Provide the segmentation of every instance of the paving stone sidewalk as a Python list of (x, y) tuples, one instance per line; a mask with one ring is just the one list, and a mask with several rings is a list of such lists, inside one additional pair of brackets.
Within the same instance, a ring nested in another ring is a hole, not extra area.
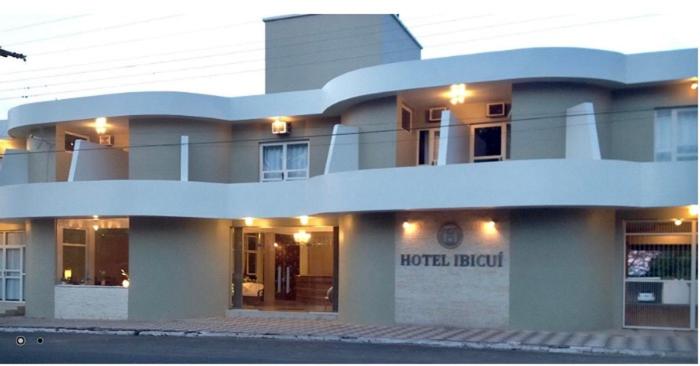
[(567, 353), (595, 353), (677, 357), (697, 360), (698, 346), (697, 331), (671, 331), (617, 330), (593, 332), (562, 332), (484, 329), (405, 325), (378, 326), (346, 323), (335, 320), (284, 319), (240, 317), (150, 321), (57, 320), (12, 316), (0, 318), (0, 332), (67, 332), (120, 334), (162, 336), (222, 336), (274, 338), (379, 343), (406, 344), (487, 349), (520, 350)]

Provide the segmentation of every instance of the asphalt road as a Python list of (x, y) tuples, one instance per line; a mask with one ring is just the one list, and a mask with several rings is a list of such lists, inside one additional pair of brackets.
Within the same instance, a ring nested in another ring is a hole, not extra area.
[[(579, 355), (513, 351), (476, 350), (417, 346), (360, 344), (340, 342), (323, 342), (259, 339), (247, 339), (216, 337), (169, 337), (25, 333), (26, 343), (22, 348), (16, 345), (16, 334), (0, 332), (0, 363), (647, 363), (692, 362), (692, 360), (640, 357), (597, 355)], [(37, 337), (43, 337), (43, 342), (39, 345)]]

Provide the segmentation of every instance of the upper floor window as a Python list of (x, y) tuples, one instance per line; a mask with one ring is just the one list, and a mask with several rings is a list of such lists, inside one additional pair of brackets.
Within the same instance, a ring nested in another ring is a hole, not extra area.
[(698, 122), (697, 107), (688, 107), (684, 108), (674, 108), (658, 109), (655, 114), (654, 155), (656, 161), (674, 161), (697, 160), (698, 149), (697, 142)]
[(261, 144), (260, 165), (261, 168), (260, 177), (261, 182), (306, 179), (309, 175), (309, 143), (305, 141), (300, 142), (273, 143)]

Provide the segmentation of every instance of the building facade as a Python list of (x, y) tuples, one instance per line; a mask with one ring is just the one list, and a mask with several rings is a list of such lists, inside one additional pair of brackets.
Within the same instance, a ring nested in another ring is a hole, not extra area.
[(266, 94), (231, 98), (174, 92), (144, 92), (103, 95), (21, 105), (10, 110), (8, 120), (1, 121), (0, 216), (0, 312), (24, 306), (27, 317), (82, 319), (168, 319), (220, 316), (304, 316), (374, 324), (400, 323), (519, 329), (583, 330), (630, 328), (697, 329), (697, 49), (627, 55), (601, 50), (565, 48), (524, 49), (421, 60), (421, 46), (395, 15), (302, 15), (266, 19)]

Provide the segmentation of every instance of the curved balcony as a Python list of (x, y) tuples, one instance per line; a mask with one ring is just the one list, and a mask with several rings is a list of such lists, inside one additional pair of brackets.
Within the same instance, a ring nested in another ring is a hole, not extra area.
[(635, 162), (612, 160), (543, 159), (509, 161), (475, 164), (462, 164), (348, 171), (321, 175), (302, 181), (263, 183), (212, 183), (179, 181), (119, 180), (17, 184), (0, 187), (0, 219), (85, 216), (154, 216), (220, 218), (238, 218), (248, 216), (265, 218), (353, 212), (473, 208), (558, 207), (636, 207), (641, 208), (689, 205), (697, 202), (697, 162)]

